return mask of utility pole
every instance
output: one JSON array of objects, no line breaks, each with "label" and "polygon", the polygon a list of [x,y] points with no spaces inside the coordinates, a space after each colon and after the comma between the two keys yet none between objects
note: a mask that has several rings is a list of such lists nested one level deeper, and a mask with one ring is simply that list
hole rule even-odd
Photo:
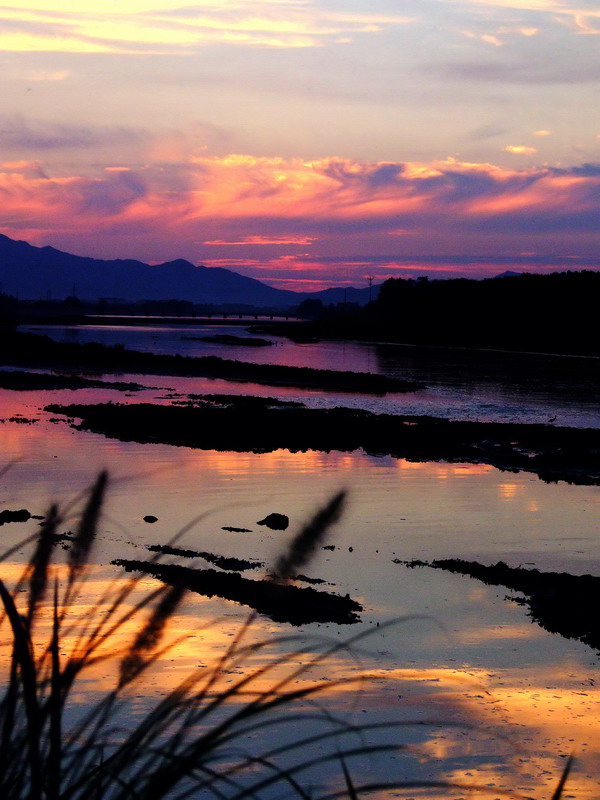
[{"label": "utility pole", "polygon": [[371,303],[372,299],[372,283],[375,277],[371,276],[366,276],[366,278],[369,284],[369,303]]}]

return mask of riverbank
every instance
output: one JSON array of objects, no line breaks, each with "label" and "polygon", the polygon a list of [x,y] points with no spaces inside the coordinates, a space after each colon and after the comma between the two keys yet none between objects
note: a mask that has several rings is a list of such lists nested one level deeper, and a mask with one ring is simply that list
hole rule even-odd
[{"label": "riverbank", "polygon": [[360,621],[359,613],[363,610],[361,604],[349,597],[307,587],[300,587],[267,579],[252,580],[235,573],[219,572],[213,569],[200,569],[178,565],[136,560],[117,559],[112,562],[130,572],[140,572],[153,577],[168,585],[184,588],[207,597],[216,596],[251,608],[277,622],[284,622],[296,626],[312,623],[335,623],[341,625],[355,624]]},{"label": "riverbank", "polygon": [[535,569],[514,568],[501,561],[488,566],[472,561],[457,559],[443,559],[428,562],[419,560],[407,561],[396,560],[395,563],[414,568],[432,568],[468,576],[489,585],[505,587],[523,594],[524,598],[511,598],[528,608],[531,618],[548,632],[557,633],[566,638],[577,639],[600,651],[600,620],[598,616],[596,603],[600,587],[600,577],[589,575],[573,575],[563,572],[545,572]]},{"label": "riverbank", "polygon": [[371,373],[343,371],[271,364],[259,364],[223,359],[213,356],[198,357],[175,355],[162,355],[131,350],[119,345],[107,346],[91,342],[84,344],[54,341],[47,337],[30,333],[8,332],[3,338],[3,347],[0,353],[0,364],[7,366],[45,368],[60,371],[165,375],[191,377],[219,378],[232,381],[257,383],[265,385],[304,388],[328,391],[381,394],[389,392],[413,392],[423,388],[422,384]]},{"label": "riverbank", "polygon": [[280,449],[295,451],[351,451],[362,449],[370,455],[387,455],[414,461],[440,461],[487,464],[502,470],[533,473],[546,482],[565,481],[576,484],[600,485],[600,430],[552,427],[552,425],[456,422],[438,418],[380,414],[350,408],[312,409],[300,405],[292,406],[264,398],[208,395],[200,399],[176,402],[172,405],[134,404],[48,405],[46,411],[81,420],[73,426],[125,441],[154,442],[209,450],[264,453]]},{"label": "riverbank", "polygon": [[7,389],[13,391],[41,391],[66,389],[75,391],[81,389],[112,389],[117,391],[128,392],[138,391],[148,388],[140,384],[132,382],[112,382],[86,378],[76,375],[57,375],[16,370],[0,371],[0,389]]}]

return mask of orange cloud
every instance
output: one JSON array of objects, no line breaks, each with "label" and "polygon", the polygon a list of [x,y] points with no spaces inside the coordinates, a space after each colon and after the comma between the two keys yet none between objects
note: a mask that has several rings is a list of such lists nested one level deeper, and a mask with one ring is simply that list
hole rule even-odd
[{"label": "orange cloud", "polygon": [[229,245],[233,246],[254,245],[309,245],[313,243],[314,237],[287,237],[249,236],[237,241],[216,240],[210,241],[205,241],[204,245],[225,246]]},{"label": "orange cloud", "polygon": [[266,280],[303,272],[303,280],[316,280],[335,265],[341,280],[344,268],[353,273],[371,263],[378,278],[419,267],[428,259],[429,269],[452,270],[453,260],[477,271],[491,259],[513,258],[514,262],[543,265],[544,255],[553,257],[552,263],[576,268],[578,260],[587,267],[598,248],[597,218],[600,211],[600,169],[593,164],[565,169],[552,168],[506,169],[492,164],[463,162],[453,159],[428,163],[368,162],[331,157],[312,161],[233,154],[225,157],[197,156],[175,163],[111,167],[98,170],[95,175],[50,175],[39,162],[10,162],[0,165],[0,229],[8,235],[95,257],[131,257],[155,263],[183,256],[195,262],[235,267]]}]

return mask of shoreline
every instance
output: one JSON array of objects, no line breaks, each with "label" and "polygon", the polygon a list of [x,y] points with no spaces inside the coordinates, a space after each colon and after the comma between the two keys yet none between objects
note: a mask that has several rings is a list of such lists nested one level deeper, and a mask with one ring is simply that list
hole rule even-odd
[{"label": "shoreline", "polygon": [[533,473],[546,482],[564,481],[581,485],[600,485],[600,430],[556,427],[538,424],[467,422],[451,421],[436,417],[381,414],[341,407],[330,409],[312,409],[300,404],[292,405],[266,398],[228,395],[205,396],[197,400],[180,401],[173,405],[137,404],[49,404],[44,410],[69,418],[74,428],[93,432],[124,441],[150,442],[210,450],[240,452],[271,452],[280,448],[296,452],[333,450],[347,452],[362,449],[369,455],[402,458],[412,461],[444,461],[490,465],[504,471]]},{"label": "shoreline", "polygon": [[478,562],[459,559],[445,559],[429,561],[414,560],[404,561],[397,559],[393,562],[411,568],[426,568],[437,569],[467,576],[492,586],[501,586],[523,594],[524,598],[510,597],[513,601],[528,608],[528,615],[542,628],[565,638],[579,640],[596,650],[600,650],[600,622],[595,605],[600,587],[600,577],[589,575],[574,575],[563,572],[547,572],[519,567],[510,567],[502,561],[487,566]]},{"label": "shoreline", "polygon": [[4,349],[0,362],[7,366],[39,368],[48,368],[58,371],[110,374],[128,374],[214,378],[267,385],[355,393],[377,394],[413,392],[423,389],[424,384],[388,377],[380,374],[330,370],[269,364],[259,364],[223,359],[216,356],[195,357],[178,355],[162,355],[132,350],[118,345],[108,346],[92,342],[85,344],[54,341],[48,337],[30,333],[13,333],[5,336]]},{"label": "shoreline", "polygon": [[50,391],[66,389],[73,391],[81,389],[110,389],[122,392],[133,392],[148,389],[149,387],[133,382],[115,382],[86,378],[75,374],[67,375],[60,375],[19,370],[0,370],[0,389],[15,391]]},{"label": "shoreline", "polygon": [[235,572],[222,572],[212,569],[201,569],[179,565],[127,559],[115,559],[111,563],[129,572],[138,572],[152,577],[168,585],[182,587],[206,597],[217,597],[249,607],[274,621],[298,626],[313,623],[351,625],[360,622],[359,612],[363,611],[363,606],[348,595],[343,596],[335,593],[278,582],[270,579],[248,579]]},{"label": "shoreline", "polygon": [[132,315],[92,315],[45,317],[37,318],[33,316],[28,320],[17,320],[17,326],[66,327],[86,327],[119,325],[125,327],[135,327],[147,325],[167,326],[172,325],[190,326],[197,325],[246,327],[251,333],[253,328],[260,332],[294,340],[288,333],[305,329],[310,337],[314,336],[319,340],[346,342],[367,345],[399,347],[414,350],[468,353],[479,354],[490,354],[557,359],[567,359],[600,360],[600,356],[589,353],[573,353],[525,349],[525,350],[503,348],[495,346],[485,346],[402,341],[396,341],[392,339],[372,339],[361,337],[342,336],[339,331],[328,333],[317,323],[310,320],[301,320],[293,317],[285,318],[283,314],[225,312],[206,316]]}]

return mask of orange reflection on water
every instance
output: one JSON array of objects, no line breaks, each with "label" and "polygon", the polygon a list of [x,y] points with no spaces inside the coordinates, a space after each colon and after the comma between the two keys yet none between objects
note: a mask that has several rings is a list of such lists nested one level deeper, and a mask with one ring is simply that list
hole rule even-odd
[{"label": "orange reflection on water", "polygon": [[[199,670],[212,670],[242,631],[243,635],[223,667],[221,683],[230,683],[234,678],[223,677],[247,674],[247,670],[269,669],[251,682],[252,693],[264,691],[272,686],[274,681],[308,664],[323,648],[323,638],[318,649],[307,648],[308,637],[301,634],[281,636],[281,627],[247,612],[222,614],[222,604],[188,592],[180,608],[170,616],[161,648],[166,644],[169,648],[159,664],[149,670],[144,683],[162,693],[174,690],[189,673]],[[119,603],[118,612],[103,630],[110,629],[117,619],[123,620],[107,638],[101,637],[95,653],[103,659],[101,663],[91,665],[85,672],[86,691],[107,692],[115,688],[120,660],[130,647],[151,613],[156,601],[144,607],[140,604],[162,585],[157,579],[141,577]],[[61,653],[64,659],[81,652],[82,633],[89,633],[102,621],[118,593],[134,579],[115,569],[89,565],[80,592],[69,606],[61,631]],[[32,636],[35,652],[39,655],[43,653],[51,637],[53,620],[53,604],[48,597],[40,604]],[[348,681],[347,659],[333,656],[327,659],[327,681]],[[15,586],[24,574],[22,563],[0,563],[0,578],[8,587]],[[12,637],[5,619],[0,644],[0,663],[8,665],[12,650]],[[56,577],[64,589],[67,578],[67,565],[61,564],[51,569],[49,586]],[[314,685],[320,683],[315,674],[304,672],[295,679],[296,689],[299,684]],[[26,613],[28,593],[20,591],[15,598],[18,612]],[[287,650],[279,648],[285,637]],[[251,623],[246,630],[243,621],[251,619]],[[246,654],[244,648],[251,645],[252,649]],[[278,666],[276,661],[287,653]],[[164,670],[165,660],[170,669]]]},{"label": "orange reflection on water", "polygon": [[[270,475],[281,475],[282,471],[296,473],[316,474],[322,469],[324,461],[335,461],[336,468],[345,471],[355,470],[357,460],[349,453],[338,452],[326,454],[322,452],[309,450],[293,452],[286,449],[278,449],[273,451],[260,453],[261,472]],[[197,463],[203,470],[207,469],[212,472],[226,476],[252,475],[251,461],[257,456],[253,453],[209,450],[197,451],[186,449],[183,461],[191,466]]]},{"label": "orange reflection on water", "polygon": [[522,486],[516,483],[508,482],[503,483],[499,483],[498,490],[500,498],[505,501],[510,501],[514,499],[521,490],[522,492]]},{"label": "orange reflection on water", "polygon": [[[2,443],[2,449],[4,454],[8,454],[9,460],[20,459],[26,456],[31,447],[31,430],[24,430],[32,426],[28,424],[11,422],[0,422],[0,436]],[[37,415],[32,415],[30,411],[30,414],[24,413],[23,417],[30,419],[34,419]],[[11,408],[10,415],[15,416],[15,411]],[[0,416],[2,413],[2,409],[0,409]]]},{"label": "orange reflection on water", "polygon": [[[402,687],[404,700],[429,718],[446,719],[454,724],[469,723],[473,726],[470,732],[443,728],[420,747],[422,752],[434,758],[457,758],[467,750],[474,762],[470,769],[456,769],[446,773],[446,778],[465,784],[477,784],[502,790],[510,788],[531,797],[550,797],[569,754],[575,755],[575,765],[565,789],[565,797],[598,798],[600,790],[600,690],[591,679],[572,670],[561,667],[539,671],[534,677],[525,669],[507,669],[491,674],[485,670],[469,668],[463,670],[450,668],[386,671],[386,677]],[[495,764],[489,753],[504,754],[505,758]],[[489,797],[489,793],[475,793],[468,797]],[[418,693],[419,686],[428,688],[425,693]]]},{"label": "orange reflection on water", "polygon": [[482,627],[478,628],[472,627],[460,633],[460,641],[465,644],[474,645],[482,645],[491,642],[495,642],[504,640],[511,641],[517,639],[526,640],[530,641],[536,639],[543,640],[546,635],[540,627],[531,623],[504,624],[498,625],[492,628],[488,627]]},{"label": "orange reflection on water", "polygon": [[476,475],[481,475],[488,474],[494,471],[495,467],[485,464],[477,464],[455,463],[423,461],[414,461],[402,459],[398,459],[393,462],[397,465],[397,469],[406,472],[421,472],[430,474],[434,477],[470,477]]},{"label": "orange reflection on water", "polygon": [[[462,783],[511,788],[536,797],[556,783],[561,767],[560,756],[575,751],[580,766],[568,783],[569,793],[579,798],[597,797],[597,776],[600,765],[600,690],[573,665],[543,669],[532,674],[525,668],[497,669],[494,673],[473,667],[392,667],[378,660],[373,670],[367,657],[355,662],[353,650],[335,650],[308,672],[303,668],[323,650],[323,639],[301,634],[286,645],[279,635],[281,627],[257,617],[242,642],[249,645],[265,639],[269,646],[226,660],[211,691],[226,691],[254,670],[257,677],[230,700],[234,704],[273,688],[275,682],[288,675],[293,689],[319,685],[328,687],[321,701],[332,710],[358,715],[364,710],[371,720],[396,714],[406,721],[438,720],[441,724],[422,736],[417,749],[421,758],[432,758],[431,775],[445,776]],[[166,638],[175,644],[135,687],[135,706],[138,714],[170,690],[175,689],[190,672],[197,671],[205,676],[231,645],[242,626],[245,614],[230,613],[220,617],[222,605],[191,595],[170,621]],[[116,634],[102,644],[101,652],[111,658],[89,668],[70,699],[77,703],[89,703],[91,697],[114,689],[120,656],[134,638],[147,614],[143,612],[141,617],[126,619]],[[123,584],[113,568],[90,567],[83,591],[71,610],[74,627],[65,631],[60,652],[67,653],[77,644],[79,625],[107,611],[97,603]],[[131,611],[142,595],[157,588],[158,581],[144,577],[122,604],[122,612]],[[45,602],[34,634],[43,644],[51,633],[51,604]],[[524,625],[509,625],[487,632],[490,638],[511,638],[528,636]],[[12,585],[23,571],[21,563],[0,564],[0,577]],[[0,644],[0,662],[6,666],[9,662],[11,642],[4,627]],[[449,769],[449,759],[467,759],[473,766]],[[370,679],[361,684],[351,682],[365,671]],[[325,647],[335,646],[340,640],[330,634]],[[26,595],[16,597],[21,611],[25,609]],[[64,567],[59,565],[56,572],[64,578]],[[472,727],[447,727],[446,722]],[[537,628],[530,627],[529,635],[535,635]],[[488,796],[481,791],[469,796]]]}]

